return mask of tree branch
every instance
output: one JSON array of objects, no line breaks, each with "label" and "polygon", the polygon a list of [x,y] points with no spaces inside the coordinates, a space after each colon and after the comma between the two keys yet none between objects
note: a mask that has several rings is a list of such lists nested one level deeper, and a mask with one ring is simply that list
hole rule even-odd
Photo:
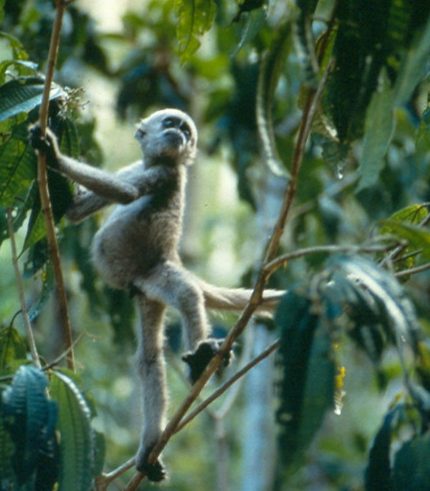
[{"label": "tree branch", "polygon": [[[53,267],[59,304],[59,308],[61,319],[63,336],[67,353],[67,367],[72,370],[75,370],[72,330],[68,309],[67,300],[58,245],[55,231],[55,227],[48,185],[48,180],[46,154],[42,151],[38,151],[38,169],[37,176],[41,203],[41,207],[44,217],[48,244]],[[65,9],[69,1],[57,0],[56,5],[56,13],[53,25],[48,56],[48,61],[43,94],[42,101],[40,108],[39,121],[42,137],[46,136],[46,130],[48,122],[49,98],[59,46],[62,22]]]},{"label": "tree branch", "polygon": [[254,358],[217,389],[191,412],[188,416],[181,421],[175,432],[176,433],[183,429],[188,424],[210,404],[218,398],[231,386],[237,381],[243,377],[255,366],[261,362],[280,347],[280,340],[277,340],[269,345],[264,351]]},{"label": "tree branch", "polygon": [[26,306],[23,280],[19,268],[17,250],[13,225],[12,213],[10,209],[6,209],[8,230],[11,245],[12,261],[15,273],[16,281],[21,307],[21,311],[23,318],[31,354],[35,366],[40,369],[41,365],[40,359],[35,341],[31,323]]},{"label": "tree branch", "polygon": [[387,245],[365,245],[361,246],[349,245],[342,246],[334,245],[324,245],[320,246],[314,246],[296,250],[277,257],[268,263],[263,268],[266,274],[270,276],[275,270],[280,268],[291,260],[313,254],[332,253],[368,253],[383,252],[387,251]]}]

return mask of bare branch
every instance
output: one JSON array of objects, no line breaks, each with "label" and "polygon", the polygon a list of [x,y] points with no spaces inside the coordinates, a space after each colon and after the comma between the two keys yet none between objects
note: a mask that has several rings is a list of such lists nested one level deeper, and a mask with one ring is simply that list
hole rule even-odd
[{"label": "bare branch", "polygon": [[368,253],[383,252],[387,251],[388,247],[385,243],[385,245],[365,245],[361,246],[349,245],[341,246],[343,245],[326,245],[310,247],[296,250],[292,252],[284,254],[272,260],[263,267],[266,274],[270,275],[277,269],[285,265],[289,261],[309,255],[316,254],[349,253],[353,254],[360,253]]},{"label": "bare branch", "polygon": [[16,281],[21,307],[21,312],[23,317],[28,343],[33,361],[36,367],[41,368],[41,364],[35,341],[31,323],[26,306],[23,280],[19,268],[17,250],[13,225],[13,219],[11,210],[8,208],[6,212],[7,216],[8,231],[11,244],[12,261],[15,273]]},{"label": "bare branch", "polygon": [[175,433],[179,432],[199,414],[206,409],[208,405],[218,398],[230,387],[237,381],[243,377],[255,366],[261,362],[279,348],[280,344],[280,340],[276,340],[261,353],[253,359],[222,385],[200,404],[185,418],[181,422],[176,429]]},{"label": "bare branch", "polygon": [[[59,251],[55,230],[55,226],[49,192],[48,181],[46,155],[43,151],[38,151],[38,173],[37,177],[41,202],[41,207],[44,217],[48,243],[53,266],[59,303],[59,307],[62,324],[63,335],[66,344],[67,358],[67,365],[71,370],[75,369],[73,346],[72,329],[69,314]],[[46,135],[46,130],[48,122],[49,98],[59,46],[61,29],[63,17],[66,6],[69,2],[59,0],[56,3],[56,14],[53,25],[48,56],[47,73],[46,73],[43,96],[39,116],[39,120],[42,138]]]}]

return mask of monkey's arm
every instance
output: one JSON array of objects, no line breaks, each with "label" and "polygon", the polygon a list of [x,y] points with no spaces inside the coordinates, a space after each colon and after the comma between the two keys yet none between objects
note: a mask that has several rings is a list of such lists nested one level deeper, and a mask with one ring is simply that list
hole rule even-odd
[{"label": "monkey's arm", "polygon": [[[162,167],[155,167],[145,170],[143,166],[142,162],[136,162],[117,172],[113,177],[123,182],[129,183],[137,189],[138,197],[157,191],[165,186],[169,178],[170,170]],[[87,190],[83,190],[74,196],[73,202],[66,213],[67,218],[75,223],[79,222],[104,207],[112,203],[112,200],[101,196],[92,191]]]},{"label": "monkey's arm", "polygon": [[138,198],[140,192],[133,184],[122,179],[119,174],[115,175],[110,174],[104,171],[61,154],[55,134],[47,127],[46,138],[42,138],[40,134],[40,127],[37,124],[30,129],[30,142],[35,149],[46,152],[48,165],[91,191],[100,197],[108,201],[126,204]]}]

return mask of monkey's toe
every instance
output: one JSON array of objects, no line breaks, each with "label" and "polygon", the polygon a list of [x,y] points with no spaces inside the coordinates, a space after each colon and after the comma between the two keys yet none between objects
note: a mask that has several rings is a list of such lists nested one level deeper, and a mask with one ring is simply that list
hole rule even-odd
[{"label": "monkey's toe", "polygon": [[136,458],[136,469],[140,472],[146,475],[149,481],[155,482],[159,482],[167,478],[167,474],[166,470],[160,459],[158,459],[153,463],[149,463],[148,460],[149,454],[151,453],[152,447],[145,451],[141,456],[139,452]]},{"label": "monkey's toe", "polygon": [[[224,340],[212,339],[207,339],[199,344],[197,348],[194,352],[186,353],[182,358],[183,361],[188,364],[189,370],[189,376],[191,383],[195,383],[203,372],[211,360],[219,350]],[[229,365],[232,358],[232,352],[231,350],[223,356],[223,367],[220,369]]]}]

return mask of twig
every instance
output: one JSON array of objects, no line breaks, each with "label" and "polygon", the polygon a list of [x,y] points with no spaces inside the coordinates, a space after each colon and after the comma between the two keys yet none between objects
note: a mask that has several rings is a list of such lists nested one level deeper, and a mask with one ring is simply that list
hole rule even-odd
[{"label": "twig", "polygon": [[13,225],[13,219],[11,209],[6,209],[8,231],[11,244],[12,261],[15,273],[16,281],[21,307],[21,311],[23,318],[31,354],[35,366],[40,369],[41,365],[40,359],[35,341],[31,323],[26,306],[23,280],[19,268],[17,250]]},{"label": "twig", "polygon": [[396,272],[394,276],[399,277],[407,276],[419,273],[430,269],[430,263],[427,263],[422,265]]},{"label": "twig", "polygon": [[363,253],[385,252],[387,249],[387,245],[362,246],[348,245],[343,246],[341,245],[323,245],[321,246],[315,246],[296,250],[292,252],[284,254],[274,259],[268,263],[263,268],[266,274],[270,275],[277,269],[281,267],[291,260],[314,254],[329,253]]},{"label": "twig", "polygon": [[[256,282],[250,300],[224,342],[219,351],[210,362],[198,380],[193,386],[190,393],[183,402],[167,425],[160,438],[150,455],[148,461],[154,463],[179,425],[182,419],[193,403],[210,377],[220,366],[226,353],[230,351],[235,340],[242,333],[256,309],[261,302],[263,289],[268,277],[267,273],[262,266]],[[266,249],[264,263],[270,261],[277,251],[280,239],[284,230],[287,217],[296,193],[297,181],[303,159],[306,142],[311,128],[311,124],[317,108],[327,77],[329,69],[327,69],[318,86],[317,90],[310,93],[306,104],[293,157],[293,162],[291,176],[283,202],[280,214]],[[124,491],[135,491],[145,475],[141,473],[137,473],[128,484]]]},{"label": "twig", "polygon": [[280,340],[276,340],[261,353],[247,364],[216,390],[206,399],[200,404],[185,418],[179,424],[175,432],[176,433],[183,429],[188,424],[210,404],[222,395],[226,390],[250,371],[254,367],[278,349],[280,345]]},{"label": "twig", "polygon": [[128,470],[133,467],[135,461],[134,457],[133,457],[112,471],[101,475],[96,477],[96,491],[106,491],[109,484],[119,476]]},{"label": "twig", "polygon": [[[64,340],[66,345],[67,354],[67,365],[69,369],[75,371],[75,365],[73,347],[72,329],[68,310],[66,293],[65,288],[58,245],[55,231],[55,227],[48,185],[46,154],[42,151],[38,151],[38,171],[37,175],[41,204],[41,208],[44,216],[48,243],[54,271]],[[52,30],[48,58],[48,63],[41,106],[40,107],[39,120],[42,139],[46,134],[46,130],[48,122],[49,97],[59,46],[61,28],[64,12],[68,1],[57,0],[56,5],[56,13]]]}]

